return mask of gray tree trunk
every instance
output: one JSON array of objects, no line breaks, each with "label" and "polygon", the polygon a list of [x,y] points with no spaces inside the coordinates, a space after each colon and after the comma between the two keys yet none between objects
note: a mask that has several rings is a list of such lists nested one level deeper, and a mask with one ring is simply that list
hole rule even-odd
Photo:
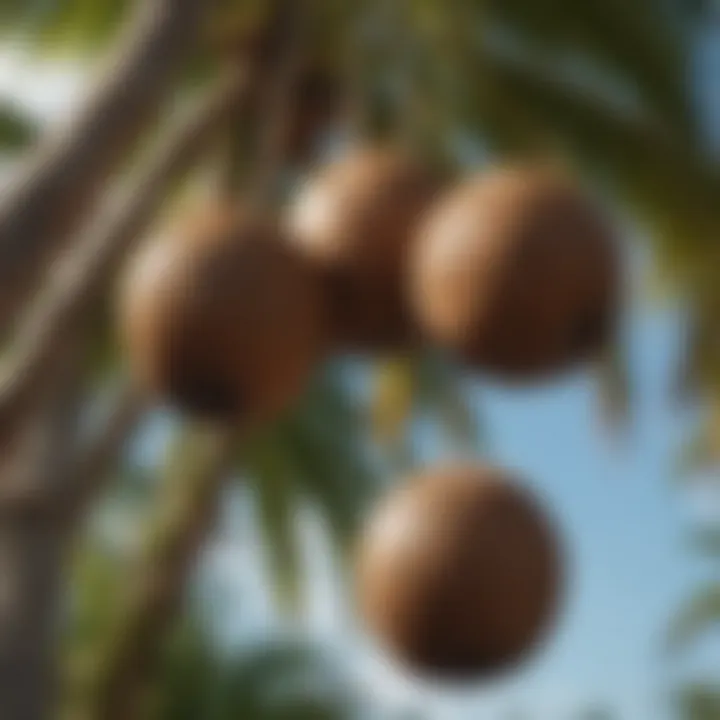
[{"label": "gray tree trunk", "polygon": [[[54,695],[53,648],[57,647],[56,636],[58,624],[60,577],[63,564],[64,544],[60,526],[41,514],[19,513],[13,516],[6,516],[0,527],[0,711],[4,720],[38,720],[49,717]],[[62,482],[63,474],[74,448],[80,397],[80,342],[65,348],[58,374],[49,381],[38,416],[9,460],[15,481],[22,486],[39,493]]]}]

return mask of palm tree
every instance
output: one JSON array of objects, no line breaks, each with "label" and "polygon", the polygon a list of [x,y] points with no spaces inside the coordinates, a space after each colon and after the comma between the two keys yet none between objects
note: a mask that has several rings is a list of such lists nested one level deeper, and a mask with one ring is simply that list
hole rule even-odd
[{"label": "palm tree", "polygon": [[[218,147],[225,147],[219,183],[234,192],[250,167],[291,180],[320,151],[325,134],[399,134],[453,165],[503,156],[555,153],[574,165],[645,227],[661,277],[687,306],[693,330],[685,368],[692,387],[704,390],[707,410],[702,459],[714,458],[720,381],[713,330],[718,299],[712,248],[718,221],[716,166],[708,161],[698,137],[696,112],[685,69],[693,45],[694,23],[673,3],[546,0],[300,3],[253,0],[92,0],[2,0],[0,18],[6,36],[44,52],[69,51],[92,59],[110,43],[118,43],[99,84],[66,127],[47,131],[0,204],[0,328],[7,339],[4,384],[0,392],[0,443],[5,463],[0,486],[0,575],[9,588],[0,609],[0,676],[4,718],[46,718],[54,694],[53,642],[64,589],[63,561],[80,524],[113,473],[130,437],[140,437],[156,414],[134,395],[108,329],[109,287],[124,257],[151,229],[155,217],[179,203],[202,172],[217,165]],[[256,486],[283,587],[293,588],[292,537],[288,521],[296,498],[306,496],[323,508],[342,547],[392,457],[407,459],[407,430],[417,410],[431,405],[442,426],[460,428],[453,436],[475,445],[474,419],[464,406],[457,373],[435,357],[380,366],[370,409],[353,405],[347,374],[328,372],[295,415],[238,446],[232,437],[207,436],[187,427],[177,428],[181,461],[168,451],[172,502],[160,493],[148,515],[149,539],[132,568],[113,641],[108,641],[92,690],[96,717],[127,717],[151,676],[195,557],[213,523],[217,496],[228,477],[241,476]],[[282,88],[283,50],[291,45],[322,63],[348,101],[313,133],[316,140],[299,159],[284,157],[283,124],[263,121],[265,89]],[[367,450],[376,435],[367,432],[366,412],[372,416],[390,453],[379,459]],[[302,100],[280,92],[283,101],[270,120],[303,113]],[[248,152],[247,137],[267,124],[278,131],[260,139],[260,158]],[[609,364],[607,398],[623,389],[617,362]],[[30,137],[14,119],[9,126],[15,147]],[[247,44],[266,32],[287,42]],[[176,118],[173,108],[186,102],[190,110]],[[303,22],[286,22],[300,8]]]}]

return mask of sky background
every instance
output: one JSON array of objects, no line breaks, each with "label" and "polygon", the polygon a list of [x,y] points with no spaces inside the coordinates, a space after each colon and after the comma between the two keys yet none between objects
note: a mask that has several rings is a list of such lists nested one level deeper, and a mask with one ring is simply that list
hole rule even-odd
[{"label": "sky background", "polygon": [[[435,690],[410,688],[394,671],[361,652],[354,662],[354,673],[391,702],[420,703],[440,720],[499,719],[518,709],[530,720],[569,720],[577,710],[597,701],[623,720],[660,720],[664,715],[663,690],[672,667],[662,660],[662,637],[672,612],[707,573],[686,545],[691,506],[673,478],[679,445],[691,426],[690,414],[672,402],[671,389],[682,339],[682,322],[677,313],[636,302],[627,320],[627,345],[632,391],[632,417],[627,433],[613,442],[600,425],[594,386],[587,374],[579,374],[538,390],[512,392],[473,383],[474,402],[489,429],[491,457],[503,466],[516,469],[542,494],[561,527],[568,553],[570,582],[565,609],[554,637],[525,670],[505,681],[458,698]],[[213,580],[236,605],[237,633],[263,634],[278,623],[258,555],[259,538],[248,513],[239,536],[223,536],[210,555]],[[0,52],[0,99],[10,99],[43,117],[61,122],[88,87],[71,67],[29,65],[19,51]],[[307,627],[340,648],[359,645],[315,518],[303,516],[305,552],[311,577],[307,617]],[[720,125],[720,103],[707,88],[720,74],[720,44],[716,30],[699,56],[698,73],[710,129]],[[706,663],[715,650],[702,648],[700,654]],[[706,497],[694,505],[707,508]]]}]

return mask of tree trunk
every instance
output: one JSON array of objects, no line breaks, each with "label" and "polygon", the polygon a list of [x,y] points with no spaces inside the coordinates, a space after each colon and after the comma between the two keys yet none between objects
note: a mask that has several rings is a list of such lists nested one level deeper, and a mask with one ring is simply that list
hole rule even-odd
[{"label": "tree trunk", "polygon": [[47,138],[32,158],[27,170],[0,205],[0,334],[5,333],[52,258],[62,250],[105,186],[106,180],[127,155],[171,89],[173,76],[187,55],[198,32],[202,13],[209,0],[137,0],[138,12],[128,37],[120,44],[119,54],[110,58],[106,76],[88,102],[68,128]]},{"label": "tree trunk", "polygon": [[41,720],[48,718],[53,699],[54,672],[51,653],[47,650],[55,646],[57,624],[58,594],[62,561],[62,546],[56,528],[44,522],[32,523],[24,522],[22,526],[4,525],[0,528],[0,700],[4,720]]},{"label": "tree trunk", "polygon": [[[49,717],[54,697],[53,655],[58,624],[60,577],[62,571],[64,545],[60,526],[41,515],[18,515],[14,518],[6,517],[0,527],[0,706],[3,720],[42,720]],[[70,342],[63,354],[63,361],[44,396],[39,416],[16,449],[15,478],[19,485],[41,493],[63,481],[63,470],[72,455],[77,425],[80,378],[80,343]]]}]

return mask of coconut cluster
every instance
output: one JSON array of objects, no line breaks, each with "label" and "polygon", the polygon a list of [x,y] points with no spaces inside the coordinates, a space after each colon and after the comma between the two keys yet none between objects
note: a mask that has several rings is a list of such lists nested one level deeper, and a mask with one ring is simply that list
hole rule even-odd
[{"label": "coconut cluster", "polygon": [[[373,147],[357,149],[311,174],[294,195],[285,214],[278,219],[251,208],[219,204],[187,218],[133,257],[121,284],[119,315],[121,332],[134,374],[152,394],[192,416],[244,426],[273,419],[291,407],[322,360],[332,353],[410,352],[426,343],[442,348],[475,372],[506,382],[535,382],[595,359],[613,335],[619,310],[620,268],[614,231],[598,204],[569,174],[541,165],[498,167],[450,184],[412,155],[392,149]],[[491,675],[521,661],[547,631],[562,592],[562,564],[552,523],[528,490],[500,470],[477,466],[437,469],[418,476],[385,499],[370,518],[359,543],[357,570],[359,606],[368,625],[396,657],[423,674],[453,679]]]}]

